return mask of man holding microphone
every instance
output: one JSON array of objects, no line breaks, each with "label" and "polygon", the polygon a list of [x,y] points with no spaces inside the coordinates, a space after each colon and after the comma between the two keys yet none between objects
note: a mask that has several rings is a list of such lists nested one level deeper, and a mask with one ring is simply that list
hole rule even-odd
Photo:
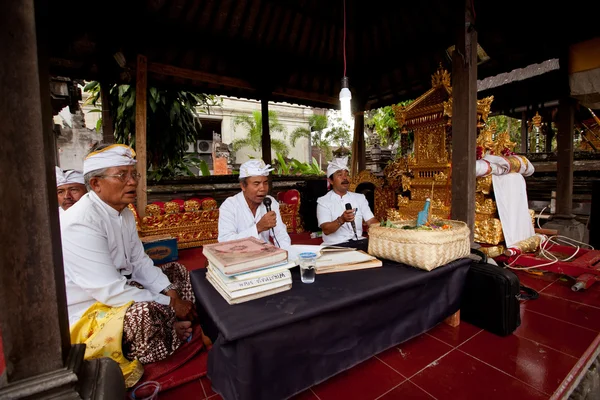
[{"label": "man holding microphone", "polygon": [[327,170],[328,180],[332,187],[328,193],[317,200],[317,217],[319,225],[323,232],[323,245],[329,245],[336,244],[362,238],[362,232],[363,220],[368,226],[379,222],[374,216],[364,195],[349,191],[349,172],[347,164],[348,157],[333,159],[329,164]]}]

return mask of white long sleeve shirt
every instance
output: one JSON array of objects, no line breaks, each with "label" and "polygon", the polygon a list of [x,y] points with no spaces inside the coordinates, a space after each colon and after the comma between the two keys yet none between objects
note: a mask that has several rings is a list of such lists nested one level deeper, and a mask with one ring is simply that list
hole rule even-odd
[{"label": "white long sleeve shirt", "polygon": [[280,213],[279,204],[272,196],[268,196],[271,200],[271,210],[275,212],[277,217],[277,224],[272,230],[264,231],[259,234],[256,225],[267,212],[265,205],[261,204],[256,211],[256,215],[253,215],[242,191],[236,195],[226,199],[219,208],[218,241],[224,242],[249,237],[254,237],[269,243],[269,237],[275,235],[274,244],[278,243],[280,248],[288,249],[291,244],[291,240],[287,232],[286,226],[283,222]]},{"label": "white long sleeve shirt", "polygon": [[[85,195],[66,212],[61,215],[61,229],[69,323],[74,324],[88,308],[97,301],[110,306],[120,306],[130,301],[138,302],[153,301],[166,305],[170,304],[170,297],[159,293],[170,285],[168,278],[161,270],[153,265],[153,261],[148,257],[138,236],[134,216],[127,207],[120,213],[105,203],[92,191]],[[131,279],[143,285],[145,289],[141,289],[128,285],[127,275],[131,275]]]},{"label": "white long sleeve shirt", "polygon": [[[319,226],[335,220],[339,217],[346,211],[345,204],[350,203],[353,208],[357,208],[355,219],[356,233],[359,239],[362,238],[362,227],[363,221],[368,221],[374,217],[365,195],[352,192],[348,192],[343,196],[338,195],[331,189],[327,194],[317,199],[317,217]],[[345,223],[336,231],[329,235],[323,234],[323,244],[330,245],[346,242],[355,238],[354,232],[350,223]]]}]

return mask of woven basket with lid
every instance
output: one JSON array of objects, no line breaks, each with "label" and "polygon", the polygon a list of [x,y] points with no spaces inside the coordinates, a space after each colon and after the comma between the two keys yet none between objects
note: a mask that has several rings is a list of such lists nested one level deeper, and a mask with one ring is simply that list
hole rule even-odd
[{"label": "woven basket with lid", "polygon": [[[452,229],[438,230],[420,230],[392,228],[377,226],[370,226],[368,232],[369,238],[368,253],[376,257],[403,263],[422,269],[430,271],[451,261],[468,256],[470,252],[470,230],[464,222],[451,220],[441,220],[445,224],[450,225]],[[394,225],[405,225],[416,226],[416,221],[395,221]]]}]

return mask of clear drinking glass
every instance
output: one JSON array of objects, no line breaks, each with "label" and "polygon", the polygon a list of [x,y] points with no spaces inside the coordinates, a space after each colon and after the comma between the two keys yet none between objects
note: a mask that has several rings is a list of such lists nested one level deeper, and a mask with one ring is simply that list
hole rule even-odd
[{"label": "clear drinking glass", "polygon": [[302,283],[313,283],[315,279],[316,272],[315,271],[317,254],[313,252],[304,252],[299,254],[299,263],[301,279]]}]

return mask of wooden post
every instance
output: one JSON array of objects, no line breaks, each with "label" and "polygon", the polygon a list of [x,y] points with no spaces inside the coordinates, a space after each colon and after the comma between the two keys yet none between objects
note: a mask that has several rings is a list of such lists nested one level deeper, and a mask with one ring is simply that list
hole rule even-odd
[{"label": "wooden post", "polygon": [[271,140],[269,126],[269,117],[268,113],[269,109],[268,104],[268,98],[263,95],[261,99],[262,128],[262,158],[265,164],[271,164],[272,160],[271,155]]},{"label": "wooden post", "polygon": [[136,131],[135,144],[136,148],[137,170],[141,175],[138,183],[137,192],[137,211],[140,218],[145,217],[145,208],[147,204],[147,157],[146,140],[147,118],[147,61],[146,57],[138,54],[137,59],[136,86],[136,120],[135,127]]},{"label": "wooden post", "polygon": [[110,110],[110,83],[103,81],[100,84],[100,91],[102,110],[102,121],[103,139],[103,143],[107,144],[111,144],[115,142],[114,133],[113,123],[113,119]]},{"label": "wooden post", "polygon": [[528,133],[527,116],[527,112],[523,110],[522,114],[521,123],[521,138],[520,151],[522,154],[526,154],[528,149]]},{"label": "wooden post", "polygon": [[557,150],[557,176],[556,209],[556,217],[570,219],[574,217],[572,214],[573,184],[573,139],[574,117],[574,109],[573,100],[567,97],[564,97],[559,100],[558,119]]},{"label": "wooden post", "polygon": [[356,141],[356,153],[353,152],[353,161],[352,165],[358,169],[355,172],[358,174],[366,168],[366,152],[364,136],[364,114],[363,110],[358,112],[354,113],[354,141]]},{"label": "wooden post", "polygon": [[453,57],[452,91],[453,95],[452,126],[453,137],[452,142],[452,218],[466,222],[471,232],[471,243],[473,239],[473,233],[475,218],[475,197],[476,181],[475,166],[476,156],[477,116],[477,33],[474,27],[471,0],[465,0],[459,23],[460,28]]},{"label": "wooden post", "polygon": [[[0,170],[7,172],[2,174],[0,188],[0,234],[4,251],[0,270],[0,328],[6,365],[7,387],[0,389],[0,398],[13,398],[5,392],[20,382],[25,382],[31,396],[35,397],[37,381],[24,379],[61,370],[46,387],[59,387],[62,379],[77,379],[72,373],[64,369],[64,359],[70,348],[69,334],[56,194],[53,155],[54,149],[51,145],[50,120],[44,121],[44,103],[49,102],[48,74],[45,61],[39,62],[36,35],[36,20],[34,12],[40,12],[47,4],[26,0],[16,2],[0,2],[0,59],[10,61],[0,63],[0,93],[6,94],[0,97],[0,118],[2,125],[0,132]],[[38,34],[42,34],[44,25],[40,23]],[[48,97],[44,102],[41,95]]]}]

